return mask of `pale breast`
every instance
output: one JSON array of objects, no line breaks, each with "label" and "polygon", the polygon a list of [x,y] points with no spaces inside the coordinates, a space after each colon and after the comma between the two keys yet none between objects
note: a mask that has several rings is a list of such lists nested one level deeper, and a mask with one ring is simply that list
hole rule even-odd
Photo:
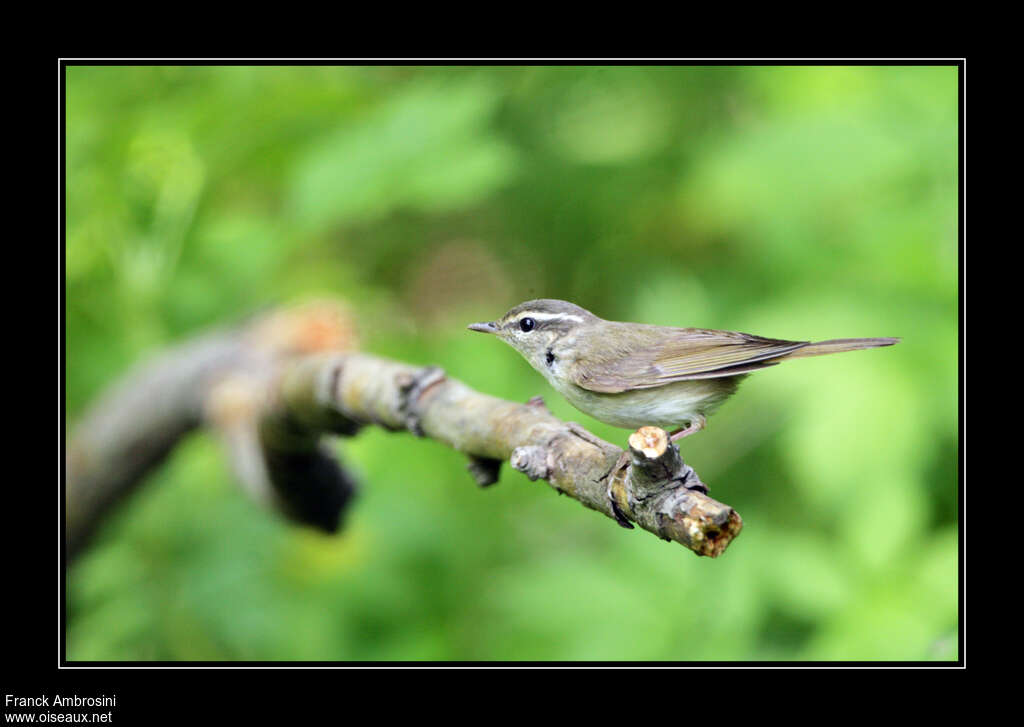
[{"label": "pale breast", "polygon": [[687,425],[696,414],[707,416],[735,391],[742,376],[682,381],[655,388],[636,390],[613,394],[596,393],[570,384],[554,385],[576,408],[599,420],[614,426],[633,429],[648,425],[658,426],[667,430],[675,429]]}]

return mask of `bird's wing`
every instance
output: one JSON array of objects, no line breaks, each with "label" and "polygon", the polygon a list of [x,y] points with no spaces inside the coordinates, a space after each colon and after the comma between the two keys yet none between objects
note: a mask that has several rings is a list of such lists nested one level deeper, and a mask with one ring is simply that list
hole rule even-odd
[{"label": "bird's wing", "polygon": [[616,342],[584,360],[572,362],[568,374],[575,385],[594,392],[615,393],[633,389],[652,388],[679,381],[738,375],[776,364],[779,358],[809,343],[771,339],[734,332],[687,328],[655,328],[654,327],[625,328],[608,337]]}]

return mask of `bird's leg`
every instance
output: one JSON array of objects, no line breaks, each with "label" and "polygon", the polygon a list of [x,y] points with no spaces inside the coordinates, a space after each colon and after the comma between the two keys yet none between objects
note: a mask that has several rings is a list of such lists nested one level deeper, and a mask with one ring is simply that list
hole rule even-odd
[{"label": "bird's leg", "polygon": [[[678,440],[697,432],[704,428],[706,424],[706,418],[702,415],[697,415],[689,422],[687,427],[678,429],[670,434],[670,442],[674,443]],[[707,494],[708,490],[705,484],[700,482],[698,477],[696,485],[686,485],[686,477],[681,481],[687,489],[699,491]],[[692,473],[692,468],[688,473]]]},{"label": "bird's leg", "polygon": [[705,428],[706,422],[706,418],[702,415],[697,414],[692,418],[686,427],[676,430],[670,434],[670,440],[673,444],[680,439],[695,433]]}]

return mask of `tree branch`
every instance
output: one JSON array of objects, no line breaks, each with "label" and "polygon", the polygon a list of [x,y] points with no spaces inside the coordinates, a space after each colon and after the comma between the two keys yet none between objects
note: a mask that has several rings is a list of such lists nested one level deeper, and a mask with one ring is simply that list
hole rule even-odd
[{"label": "tree branch", "polygon": [[281,384],[282,407],[298,420],[379,425],[393,431],[405,429],[445,444],[470,456],[470,471],[480,484],[489,484],[497,478],[496,463],[506,461],[532,479],[545,479],[553,488],[612,518],[616,517],[608,497],[608,477],[612,478],[611,492],[621,511],[644,529],[681,544],[700,555],[718,556],[739,532],[743,522],[733,509],[708,497],[703,484],[662,430],[645,426],[631,437],[631,466],[611,473],[623,451],[574,425],[555,418],[536,398],[527,404],[518,404],[478,393],[434,367],[421,368],[360,353],[311,357],[289,368]]},{"label": "tree branch", "polygon": [[[354,326],[346,309],[335,301],[320,301],[263,314],[236,328],[215,331],[172,348],[144,362],[98,398],[80,420],[66,449],[65,530],[69,556],[73,558],[84,546],[103,516],[171,452],[182,436],[207,422],[220,434],[241,482],[253,498],[295,517],[298,511],[286,506],[288,498],[279,496],[284,475],[279,459],[270,463],[265,456],[259,426],[267,398],[284,365],[316,351],[345,350],[355,346]],[[318,521],[328,522],[329,516],[319,516]]]},{"label": "tree branch", "polygon": [[361,426],[372,425],[431,438],[466,454],[470,475],[483,487],[497,482],[502,461],[614,520],[609,491],[623,514],[642,528],[703,555],[719,556],[743,526],[733,509],[708,497],[704,486],[660,428],[642,428],[630,437],[629,466],[612,472],[623,451],[574,425],[553,417],[538,396],[522,405],[478,393],[435,367],[418,367],[348,350],[354,346],[351,324],[343,310],[333,305],[318,304],[264,316],[239,330],[217,333],[172,350],[127,379],[97,403],[82,420],[67,453],[66,523],[70,555],[77,554],[103,514],[171,450],[182,434],[205,422],[220,435],[238,478],[251,496],[295,520],[335,532],[357,487],[323,439],[325,435],[353,436]]}]

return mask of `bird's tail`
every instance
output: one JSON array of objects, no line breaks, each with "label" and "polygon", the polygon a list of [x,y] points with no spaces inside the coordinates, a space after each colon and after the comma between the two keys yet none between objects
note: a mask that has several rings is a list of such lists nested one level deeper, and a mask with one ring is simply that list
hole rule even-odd
[{"label": "bird's tail", "polygon": [[795,358],[815,356],[848,351],[873,348],[894,345],[902,340],[899,338],[855,338],[851,339],[836,339],[812,343],[791,352],[784,358]]}]

